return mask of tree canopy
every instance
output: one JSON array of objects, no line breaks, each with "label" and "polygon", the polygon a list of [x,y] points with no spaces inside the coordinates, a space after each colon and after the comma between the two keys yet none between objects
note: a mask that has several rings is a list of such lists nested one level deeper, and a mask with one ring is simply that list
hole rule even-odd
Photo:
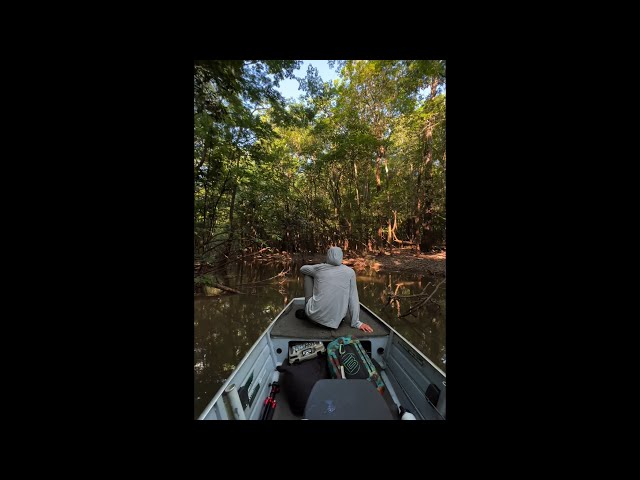
[{"label": "tree canopy", "polygon": [[286,101],[276,88],[283,79],[292,78],[302,62],[289,60],[250,61],[207,60],[194,62],[194,244],[197,260],[212,261],[236,252],[259,249],[268,246],[288,251],[324,251],[328,246],[337,245],[348,251],[374,250],[395,245],[411,245],[424,251],[446,240],[446,62],[437,60],[410,60],[336,61],[340,74],[334,82],[324,82],[311,65],[304,78],[297,78],[304,93],[297,101]]}]

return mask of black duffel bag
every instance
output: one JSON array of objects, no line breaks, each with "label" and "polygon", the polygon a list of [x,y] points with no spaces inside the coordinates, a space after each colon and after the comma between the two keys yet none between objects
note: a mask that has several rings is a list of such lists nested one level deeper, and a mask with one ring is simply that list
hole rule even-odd
[{"label": "black duffel bag", "polygon": [[277,370],[285,375],[279,381],[286,396],[292,413],[298,416],[302,416],[309,396],[313,387],[318,380],[330,378],[326,355],[319,354],[316,358],[292,365],[286,360],[282,365],[277,367]]}]

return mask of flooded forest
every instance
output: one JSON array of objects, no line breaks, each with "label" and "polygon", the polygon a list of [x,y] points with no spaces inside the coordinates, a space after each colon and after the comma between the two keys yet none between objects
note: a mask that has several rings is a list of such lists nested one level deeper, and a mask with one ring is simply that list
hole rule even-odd
[{"label": "flooded forest", "polygon": [[[360,300],[402,334],[437,365],[446,372],[446,62],[442,60],[339,60],[326,62],[332,73],[329,78],[306,60],[201,60],[194,62],[194,415],[199,413],[271,321],[292,298],[304,296],[299,267],[324,261],[328,247],[339,246],[344,252],[343,264],[355,269]],[[281,94],[281,82],[297,82],[297,97]]]}]

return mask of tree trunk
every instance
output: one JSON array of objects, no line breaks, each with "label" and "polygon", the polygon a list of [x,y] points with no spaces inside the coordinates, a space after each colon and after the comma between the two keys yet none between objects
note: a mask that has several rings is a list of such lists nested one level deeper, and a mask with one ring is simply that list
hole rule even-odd
[{"label": "tree trunk", "polygon": [[[226,250],[226,255],[229,256],[232,246],[234,238],[234,221],[233,223],[234,216],[234,212],[236,195],[238,187],[238,183],[237,178],[234,178],[234,184],[233,188],[229,214],[229,233],[228,242]],[[236,152],[236,171],[239,165],[240,156]]]},{"label": "tree trunk", "polygon": [[437,89],[439,85],[439,79],[437,75],[434,75],[431,82],[431,98],[434,99],[437,93]]},{"label": "tree trunk", "polygon": [[377,152],[376,165],[376,185],[377,191],[380,191],[381,187],[380,171],[381,165],[383,161],[386,162],[386,160],[384,156],[385,154],[385,150],[384,146],[381,145],[378,150]]},{"label": "tree trunk", "polygon": [[204,185],[205,187],[203,207],[203,221],[202,225],[203,229],[201,235],[202,250],[204,250],[204,247],[209,236],[206,229],[207,223],[207,205],[208,187],[208,183],[205,181]]},{"label": "tree trunk", "polygon": [[229,234],[226,252],[227,257],[230,254],[234,236],[234,225],[233,221],[235,201],[237,189],[237,183],[235,183],[232,192],[231,202],[230,206],[229,217]]},{"label": "tree trunk", "polygon": [[355,187],[356,195],[356,199],[358,207],[360,206],[360,202],[358,186],[358,176],[357,165],[355,161],[353,162],[354,170]]},{"label": "tree trunk", "polygon": [[[432,161],[433,153],[432,139],[433,125],[428,119],[424,129],[422,156],[422,161],[418,167],[418,175],[416,185],[416,207],[414,215],[415,235],[415,241],[418,246],[426,247],[425,240],[430,243],[428,239],[430,232],[425,232],[430,228],[430,223],[427,219],[425,213],[429,208],[431,203],[428,198],[428,194],[427,190],[430,178],[429,171],[429,167]],[[434,84],[432,82],[432,89]]]}]

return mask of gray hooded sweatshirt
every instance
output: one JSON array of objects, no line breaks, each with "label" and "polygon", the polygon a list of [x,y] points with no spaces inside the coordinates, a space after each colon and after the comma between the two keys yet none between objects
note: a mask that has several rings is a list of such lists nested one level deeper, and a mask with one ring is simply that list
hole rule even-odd
[{"label": "gray hooded sweatshirt", "polygon": [[327,263],[301,266],[300,273],[311,276],[314,280],[313,295],[306,304],[305,309],[306,314],[315,322],[331,328],[338,328],[343,318],[349,313],[352,327],[358,328],[363,324],[359,320],[360,305],[356,283],[356,276],[354,270],[342,264],[343,253],[339,247],[331,247],[327,253]]}]

